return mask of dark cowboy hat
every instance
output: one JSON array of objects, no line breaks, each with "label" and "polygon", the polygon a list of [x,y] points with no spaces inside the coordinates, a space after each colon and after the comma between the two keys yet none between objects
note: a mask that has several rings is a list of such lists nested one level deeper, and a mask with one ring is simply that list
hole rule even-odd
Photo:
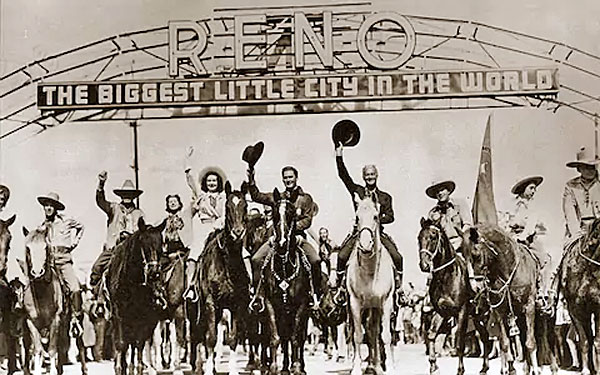
[{"label": "dark cowboy hat", "polygon": [[581,147],[581,148],[577,153],[575,161],[567,162],[566,166],[570,168],[576,168],[581,165],[595,166],[600,163],[600,159],[596,158],[592,151],[588,151],[585,147]]},{"label": "dark cowboy hat", "polygon": [[254,166],[261,156],[264,150],[264,144],[261,140],[254,145],[247,146],[244,150],[242,156],[242,160],[248,163],[250,168],[254,167]]},{"label": "dark cowboy hat", "polygon": [[344,119],[337,122],[334,126],[332,130],[332,139],[336,148],[338,144],[351,147],[357,145],[360,139],[360,130],[358,126],[354,121],[348,119]]},{"label": "dark cowboy hat", "polygon": [[437,199],[437,195],[440,190],[446,189],[448,190],[450,194],[454,191],[456,186],[454,182],[449,180],[447,181],[446,181],[435,183],[430,186],[426,189],[426,195],[433,199]]},{"label": "dark cowboy hat", "polygon": [[540,185],[543,181],[543,177],[541,176],[532,176],[523,179],[515,184],[511,189],[511,193],[518,195],[522,194],[524,192],[525,188],[531,184],[535,184],[536,187]]},{"label": "dark cowboy hat", "polygon": [[41,196],[37,197],[38,202],[43,206],[49,205],[55,207],[57,211],[58,210],[64,210],[65,208],[64,204],[60,202],[60,199],[58,194],[54,192],[50,192],[45,196]]},{"label": "dark cowboy hat", "polygon": [[143,191],[135,188],[134,183],[130,180],[128,179],[123,182],[122,188],[118,189],[114,189],[113,192],[118,196],[122,198],[125,197],[133,197],[133,198],[137,197],[143,193]]}]

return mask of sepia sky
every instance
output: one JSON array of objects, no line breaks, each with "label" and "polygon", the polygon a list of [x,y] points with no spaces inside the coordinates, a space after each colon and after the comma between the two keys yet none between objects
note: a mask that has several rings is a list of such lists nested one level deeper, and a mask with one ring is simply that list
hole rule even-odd
[{"label": "sepia sky", "polygon": [[[183,156],[187,146],[195,146],[194,167],[196,172],[208,165],[220,165],[236,187],[244,177],[245,166],[240,157],[245,146],[261,140],[265,142],[265,153],[256,166],[257,184],[261,190],[281,189],[280,168],[291,163],[300,170],[299,184],[319,203],[319,214],[313,222],[313,229],[323,226],[330,227],[333,239],[340,243],[351,227],[353,216],[351,201],[336,173],[334,151],[330,136],[332,124],[343,118],[352,118],[361,126],[362,139],[356,147],[345,149],[345,160],[351,175],[359,183],[362,164],[375,163],[380,171],[379,187],[393,195],[396,221],[385,229],[394,237],[406,259],[407,278],[422,283],[424,277],[418,269],[416,237],[420,218],[435,204],[423,192],[435,180],[452,179],[457,183],[456,197],[466,201],[469,209],[475,187],[481,143],[487,118],[492,113],[492,148],[496,202],[499,210],[513,209],[514,201],[509,189],[515,182],[528,175],[542,175],[545,179],[538,192],[535,205],[549,230],[544,242],[556,258],[560,252],[564,230],[561,206],[562,189],[566,180],[577,174],[564,166],[581,146],[593,147],[593,123],[573,111],[561,110],[556,113],[533,108],[520,109],[378,113],[263,116],[232,118],[157,120],[143,121],[139,130],[140,156],[141,207],[153,222],[164,217],[164,195],[178,193],[188,200],[189,192],[183,175]],[[6,211],[18,213],[19,218],[13,230],[15,254],[22,249],[21,226],[33,227],[42,221],[44,213],[34,197],[55,190],[67,207],[66,214],[80,219],[86,227],[84,238],[75,253],[76,263],[86,270],[99,253],[105,236],[106,218],[94,201],[97,172],[105,169],[109,172],[108,199],[117,200],[110,190],[120,186],[125,178],[133,178],[131,130],[122,122],[66,123],[19,142],[0,142],[0,182],[8,185],[13,192]],[[240,1],[162,1],[140,0],[94,2],[77,0],[0,0],[0,75],[39,58],[118,33],[166,25],[169,20],[189,20],[209,16],[214,8],[239,6],[247,3]],[[389,9],[404,14],[469,19],[568,43],[592,53],[600,54],[597,38],[600,33],[600,2],[592,0],[574,2],[521,0],[491,1],[373,1],[373,9]],[[255,5],[282,5],[286,2],[256,1]],[[328,4],[322,1],[305,4]]]}]

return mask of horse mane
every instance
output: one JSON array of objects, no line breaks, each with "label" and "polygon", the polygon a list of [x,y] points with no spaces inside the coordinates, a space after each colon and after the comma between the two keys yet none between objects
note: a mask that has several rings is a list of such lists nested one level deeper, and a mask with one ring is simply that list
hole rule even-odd
[{"label": "horse mane", "polygon": [[506,231],[496,224],[481,223],[470,229],[468,235],[463,237],[464,242],[467,246],[475,246],[481,242],[481,239],[494,244],[494,249],[502,253],[506,253],[506,249],[515,249],[518,247],[516,242]]},{"label": "horse mane", "polygon": [[131,249],[134,247],[140,232],[136,231],[122,242],[115,246],[108,269],[109,271],[109,283],[114,285],[114,290],[118,290],[121,285],[122,280],[131,279],[131,275],[127,267],[128,260],[131,253]]},{"label": "horse mane", "polygon": [[600,255],[600,218],[596,218],[593,222],[590,227],[589,234],[584,238],[586,244],[591,240],[595,240],[595,249],[591,256],[592,260],[597,260]]},{"label": "horse mane", "polygon": [[32,230],[27,234],[25,238],[25,242],[26,244],[31,242],[38,241],[44,242],[46,241],[47,233],[47,228],[43,226],[42,227],[38,227]]}]

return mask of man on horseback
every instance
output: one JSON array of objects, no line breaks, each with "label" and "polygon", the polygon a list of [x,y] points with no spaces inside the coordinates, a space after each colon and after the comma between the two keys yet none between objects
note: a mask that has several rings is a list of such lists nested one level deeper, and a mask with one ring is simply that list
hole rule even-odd
[{"label": "man on horseback", "polygon": [[436,204],[429,212],[428,217],[435,222],[439,222],[450,242],[459,256],[462,256],[461,251],[463,240],[462,235],[470,225],[465,219],[471,217],[468,213],[464,211],[462,206],[449,197],[454,191],[456,186],[453,181],[443,181],[432,185],[426,189],[426,195],[431,198],[437,200]]},{"label": "man on horseback", "polygon": [[[356,192],[362,197],[371,194],[375,194],[381,206],[379,221],[381,225],[381,242],[388,251],[393,261],[395,268],[395,283],[396,291],[400,296],[402,286],[403,258],[393,240],[388,234],[383,231],[383,225],[392,223],[394,220],[394,214],[391,194],[382,191],[377,187],[378,171],[375,165],[365,165],[362,170],[362,175],[365,186],[358,185],[352,179],[348,172],[343,160],[343,147],[342,143],[338,143],[336,150],[336,163],[339,176],[352,198]],[[356,224],[352,231],[341,244],[338,256],[337,271],[338,275],[336,284],[340,285],[346,271],[346,265],[351,253],[355,246],[358,236],[358,232]],[[356,210],[357,204],[353,198],[354,209]]]},{"label": "man on horseback", "polygon": [[0,184],[0,213],[2,213],[10,197],[10,191],[8,187],[4,185]]},{"label": "man on horseback", "polygon": [[71,329],[75,337],[83,333],[83,331],[80,321],[82,317],[82,298],[79,280],[76,276],[73,266],[73,259],[71,253],[78,245],[83,234],[84,230],[84,226],[75,219],[66,217],[58,212],[65,209],[64,204],[60,202],[58,194],[52,192],[44,196],[40,196],[36,199],[43,206],[45,217],[44,221],[39,228],[47,230],[48,242],[52,251],[54,259],[54,265],[61,282],[66,288],[70,296],[72,313]]},{"label": "man on horseback", "polygon": [[106,200],[104,188],[108,175],[107,171],[102,171],[98,176],[98,184],[96,192],[96,202],[98,206],[107,216],[107,237],[101,253],[96,260],[92,267],[90,278],[90,284],[94,289],[95,296],[98,297],[99,291],[99,285],[105,270],[110,262],[114,248],[129,235],[136,231],[138,220],[144,216],[144,212],[135,206],[134,199],[140,196],[143,192],[135,188],[131,180],[124,181],[122,188],[113,190],[114,193],[121,198],[121,202],[111,202]]},{"label": "man on horseback", "polygon": [[[296,223],[296,240],[298,245],[302,250],[310,263],[314,290],[315,294],[312,296],[313,308],[317,308],[318,304],[318,297],[321,293],[321,279],[320,258],[317,252],[306,239],[306,230],[310,228],[313,219],[314,203],[311,195],[303,191],[301,187],[297,185],[298,172],[296,168],[292,166],[287,166],[282,169],[282,180],[285,187],[284,196],[292,197],[294,190],[298,192],[296,200],[292,202],[298,213],[298,219]],[[249,168],[247,173],[249,186],[249,192],[253,201],[264,205],[273,207],[275,203],[272,193],[263,193],[256,187],[253,168]],[[267,255],[271,250],[272,246],[271,241],[266,241],[252,257],[253,273],[253,284],[255,287],[262,276],[260,273]]]}]

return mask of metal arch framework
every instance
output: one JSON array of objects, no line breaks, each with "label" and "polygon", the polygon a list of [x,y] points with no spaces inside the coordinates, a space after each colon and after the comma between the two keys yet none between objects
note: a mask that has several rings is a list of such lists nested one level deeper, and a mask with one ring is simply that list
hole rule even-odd
[{"label": "metal arch framework", "polygon": [[[375,111],[430,110],[521,107],[536,107],[555,112],[562,108],[571,109],[594,121],[600,109],[600,57],[563,43],[473,21],[405,15],[414,28],[417,40],[415,52],[403,68],[414,71],[456,68],[488,68],[554,65],[560,68],[560,98],[554,95],[536,96],[511,96],[463,99],[449,98],[432,100],[418,99],[390,101],[369,100],[347,103],[291,104],[226,107],[193,107],[164,109],[76,110],[41,112],[36,108],[36,84],[56,80],[114,81],[119,79],[164,78],[168,72],[168,27],[164,26],[116,35],[33,61],[0,77],[1,139],[28,129],[38,132],[68,121],[118,120],[265,114],[276,112],[272,106],[286,106],[285,113],[323,113],[341,111]],[[249,54],[254,59],[265,59],[270,68],[268,75],[288,74],[327,73],[331,71],[321,65],[314,51],[307,51],[304,73],[293,70],[293,52],[289,37],[292,33],[293,12],[304,12],[317,33],[323,27],[321,13],[324,7],[291,7],[215,9],[212,17],[195,21],[209,32],[208,48],[212,49],[212,57],[200,59],[210,77],[235,77],[240,74],[233,69],[233,14],[260,12],[266,15],[267,44],[253,46]],[[355,31],[371,12],[369,2],[326,6],[334,10],[333,33],[339,46],[334,55],[335,72],[364,73],[368,68],[364,62],[356,59],[356,41],[344,37]],[[381,58],[396,57],[396,53],[381,46],[381,40],[376,40],[373,49]],[[180,77],[189,77],[197,75],[189,61],[180,66]],[[388,25],[379,25],[379,33],[394,32]],[[197,40],[192,35],[182,43],[192,46]],[[244,75],[264,76],[266,72],[251,72]]]}]

